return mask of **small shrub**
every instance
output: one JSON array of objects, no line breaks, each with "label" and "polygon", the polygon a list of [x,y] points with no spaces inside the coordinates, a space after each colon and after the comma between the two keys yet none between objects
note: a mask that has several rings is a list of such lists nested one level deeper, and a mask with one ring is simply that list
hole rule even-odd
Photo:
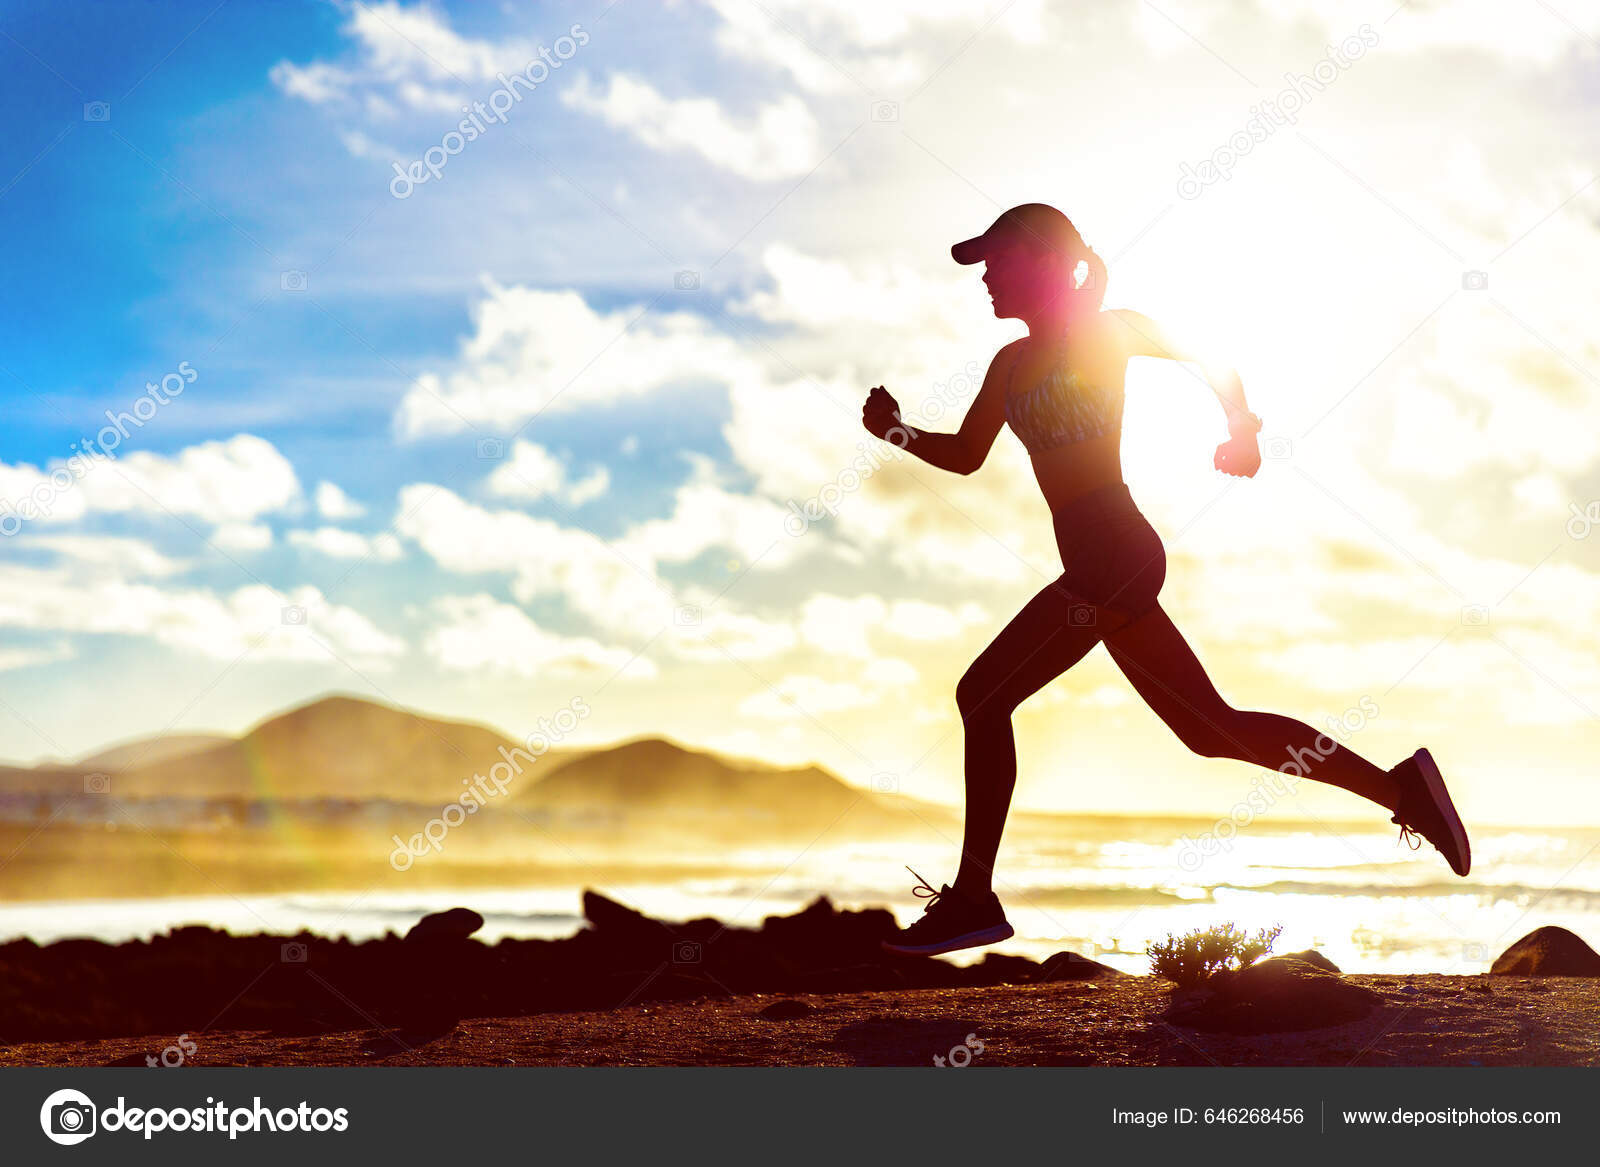
[{"label": "small shrub", "polygon": [[1198,985],[1213,973],[1225,969],[1245,968],[1270,952],[1282,930],[1281,926],[1258,930],[1253,936],[1228,923],[1205,929],[1196,929],[1180,937],[1169,934],[1166,941],[1150,946],[1151,972],[1186,988]]}]

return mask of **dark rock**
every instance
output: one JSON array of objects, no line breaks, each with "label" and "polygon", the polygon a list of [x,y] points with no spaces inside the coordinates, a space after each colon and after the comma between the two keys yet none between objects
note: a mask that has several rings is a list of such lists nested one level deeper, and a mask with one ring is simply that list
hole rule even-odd
[{"label": "dark rock", "polygon": [[792,1020],[809,1016],[816,1011],[806,1002],[794,1000],[781,1000],[771,1004],[760,1010],[758,1015],[769,1020]]},{"label": "dark rock", "polygon": [[1035,981],[1039,974],[1039,966],[1036,962],[1022,957],[987,952],[981,961],[967,970],[971,983],[990,985],[999,984],[1020,984]]},{"label": "dark rock", "polygon": [[477,912],[467,908],[458,907],[442,912],[426,915],[407,932],[404,939],[409,943],[433,943],[465,940],[484,925],[484,918]]},{"label": "dark rock", "polygon": [[627,907],[595,891],[586,889],[582,895],[583,916],[595,930],[623,935],[648,935],[657,937],[661,936],[662,924],[638,911]]},{"label": "dark rock", "polygon": [[1566,929],[1547,925],[1531,932],[1514,943],[1494,961],[1490,971],[1490,975],[1541,976],[1570,976],[1591,977],[1600,976],[1600,955],[1577,935]]},{"label": "dark rock", "polygon": [[1214,974],[1195,989],[1175,994],[1166,1016],[1171,1023],[1199,1030],[1244,1034],[1295,1031],[1341,1025],[1364,1017],[1382,1002],[1380,995],[1369,989],[1353,984],[1315,964],[1291,957],[1275,957],[1239,970],[1225,970]]},{"label": "dark rock", "polygon": [[1339,976],[1343,971],[1330,959],[1315,949],[1308,949],[1295,953],[1283,954],[1282,959],[1298,960],[1322,969],[1328,972]]},{"label": "dark rock", "polygon": [[697,963],[703,959],[703,940],[689,937],[680,929],[618,903],[592,890],[585,890],[582,899],[583,913],[590,926],[588,941],[595,954],[603,963],[624,968],[652,968],[664,961],[672,964]]},{"label": "dark rock", "polygon": [[1039,968],[1036,979],[1041,982],[1079,981],[1106,978],[1117,978],[1129,975],[1117,969],[1070,951],[1061,951],[1047,958]]},{"label": "dark rock", "polygon": [[561,940],[503,939],[490,946],[473,937],[482,918],[465,908],[426,916],[407,935],[357,941],[301,935],[233,935],[209,928],[182,928],[147,941],[112,944],[89,940],[0,944],[0,1044],[193,1032],[199,1027],[308,1035],[347,1030],[399,1035],[413,1046],[467,1018],[606,1009],[648,1001],[754,993],[794,995],[816,992],[891,991],[1037,981],[1040,968],[1030,960],[992,955],[974,965],[958,966],[941,959],[887,954],[880,943],[896,931],[894,916],[884,908],[845,912],[821,897],[794,915],[769,917],[756,929],[705,919],[676,923],[652,918],[591,891],[582,900],[589,926]]},{"label": "dark rock", "polygon": [[897,930],[893,914],[886,909],[868,909],[860,911],[841,911],[825,896],[820,896],[800,912],[786,917],[770,916],[763,919],[761,935],[792,958],[803,958],[808,953],[812,962],[826,950],[836,963],[879,962],[882,958],[881,942],[893,935]]}]

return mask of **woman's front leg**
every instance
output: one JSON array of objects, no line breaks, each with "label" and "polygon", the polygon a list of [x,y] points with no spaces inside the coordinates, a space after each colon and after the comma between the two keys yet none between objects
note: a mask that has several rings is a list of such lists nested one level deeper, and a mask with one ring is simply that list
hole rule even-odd
[{"label": "woman's front leg", "polygon": [[958,684],[956,695],[964,729],[965,821],[962,855],[955,886],[960,891],[978,896],[991,891],[995,863],[1016,782],[1017,760],[1011,715],[1021,703],[1085,656],[1101,638],[1100,614],[1056,581],[1036,595],[977,658]]}]

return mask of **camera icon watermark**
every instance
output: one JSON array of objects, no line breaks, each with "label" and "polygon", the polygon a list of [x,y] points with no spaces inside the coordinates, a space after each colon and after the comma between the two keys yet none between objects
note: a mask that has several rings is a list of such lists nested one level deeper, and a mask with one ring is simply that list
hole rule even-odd
[{"label": "camera icon watermark", "polygon": [[1489,280],[1488,272],[1479,270],[1469,270],[1462,273],[1461,286],[1463,290],[1472,291],[1482,291],[1487,289]]},{"label": "camera icon watermark", "polygon": [[900,107],[897,102],[885,100],[874,100],[871,106],[870,117],[873,122],[882,123],[891,123],[898,122],[900,118]]},{"label": "camera icon watermark", "polygon": [[111,121],[111,107],[109,102],[101,101],[90,101],[83,104],[83,118],[85,122],[102,123]]},{"label": "camera icon watermark", "polygon": [[1289,459],[1292,455],[1292,442],[1288,437],[1275,436],[1265,440],[1261,445],[1262,456],[1266,459],[1283,461]]},{"label": "camera icon watermark", "polygon": [[108,774],[101,772],[92,772],[84,776],[83,783],[84,793],[94,795],[102,795],[109,794],[111,781]]},{"label": "camera icon watermark", "polygon": [[1068,622],[1071,627],[1092,627],[1096,625],[1098,616],[1095,605],[1078,603],[1070,606],[1068,612]]},{"label": "camera icon watermark", "polygon": [[40,1124],[44,1133],[52,1142],[62,1145],[75,1145],[93,1136],[97,1129],[97,1107],[88,1096],[74,1089],[62,1089],[54,1092],[46,1098],[40,1109]]},{"label": "camera icon watermark", "polygon": [[700,288],[700,276],[697,271],[687,270],[680,270],[675,273],[673,279],[673,286],[676,291],[682,292],[695,291]]},{"label": "camera icon watermark", "polygon": [[687,940],[676,940],[672,946],[672,963],[677,964],[697,964],[701,962],[702,956],[702,947],[699,942]]},{"label": "camera icon watermark", "polygon": [[497,437],[485,437],[477,440],[475,452],[475,457],[481,461],[496,461],[502,459],[504,455],[504,441]]},{"label": "camera icon watermark", "polygon": [[1472,604],[1461,607],[1460,620],[1463,627],[1486,627],[1490,621],[1490,610],[1488,606],[1479,604]]},{"label": "camera icon watermark", "polygon": [[696,605],[679,605],[674,612],[674,623],[679,626],[686,627],[698,627],[702,622],[702,610]]},{"label": "camera icon watermark", "polygon": [[286,605],[281,610],[280,616],[282,624],[289,626],[305,626],[307,622],[307,611],[302,605]]},{"label": "camera icon watermark", "polygon": [[280,275],[280,287],[282,291],[299,293],[306,290],[308,282],[306,273],[301,270],[293,269],[284,271]]},{"label": "camera icon watermark", "polygon": [[296,941],[282,943],[280,950],[280,959],[282,963],[291,964],[303,964],[308,962],[308,948],[305,943]]},{"label": "camera icon watermark", "polygon": [[1481,942],[1467,942],[1462,945],[1461,954],[1461,959],[1466,962],[1485,963],[1490,959],[1488,946]]},{"label": "camera icon watermark", "polygon": [[880,794],[891,794],[898,793],[900,789],[900,782],[898,774],[887,772],[873,774],[869,780],[869,787],[872,792]]}]

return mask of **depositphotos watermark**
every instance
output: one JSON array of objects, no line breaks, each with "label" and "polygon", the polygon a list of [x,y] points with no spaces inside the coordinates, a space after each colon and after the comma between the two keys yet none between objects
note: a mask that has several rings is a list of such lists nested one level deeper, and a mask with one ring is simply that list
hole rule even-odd
[{"label": "depositphotos watermark", "polygon": [[1213,855],[1231,852],[1233,840],[1241,829],[1272,809],[1281,799],[1295,794],[1300,781],[1335,752],[1341,743],[1364,728],[1380,714],[1375,699],[1364,695],[1355,707],[1327,720],[1328,732],[1317,736],[1311,747],[1287,749],[1288,760],[1271,773],[1256,775],[1249,793],[1230,810],[1229,814],[1215,821],[1208,830],[1193,838],[1180,835],[1178,865],[1184,872],[1194,873]]},{"label": "depositphotos watermark", "polygon": [[1181,199],[1194,200],[1211,184],[1229,179],[1238,160],[1266,141],[1284,124],[1295,125],[1300,111],[1380,42],[1379,33],[1369,24],[1364,24],[1336,46],[1328,45],[1326,57],[1314,65],[1309,74],[1284,73],[1287,86],[1275,96],[1250,107],[1251,117],[1206,159],[1197,166],[1183,162],[1176,189]]},{"label": "depositphotos watermark", "polygon": [[946,1055],[934,1055],[932,1061],[934,1065],[940,1067],[963,1068],[971,1064],[974,1058],[986,1052],[985,1043],[974,1033],[967,1034],[963,1043],[952,1046]]},{"label": "depositphotos watermark", "polygon": [[47,1138],[60,1145],[76,1145],[96,1135],[123,1132],[141,1135],[147,1141],[159,1133],[178,1132],[209,1134],[226,1133],[231,1142],[243,1134],[269,1133],[346,1132],[349,1128],[348,1108],[314,1107],[305,1100],[293,1107],[270,1108],[256,1095],[249,1106],[231,1106],[225,1101],[207,1097],[205,1104],[191,1107],[129,1107],[121,1094],[114,1105],[101,1109],[83,1092],[68,1088],[51,1093],[40,1107],[40,1125]]},{"label": "depositphotos watermark", "polygon": [[394,847],[388,859],[396,871],[405,872],[421,857],[441,851],[448,833],[487,804],[490,799],[505,795],[514,780],[522,775],[524,759],[530,765],[566,738],[592,710],[581,698],[575,698],[551,718],[540,718],[535,729],[525,739],[525,748],[499,746],[500,761],[491,766],[487,776],[475,774],[461,783],[468,788],[425,824],[423,830],[405,839],[393,834]]},{"label": "depositphotos watermark", "polygon": [[522,71],[508,76],[503,72],[495,74],[501,87],[489,94],[487,101],[475,101],[469,106],[461,106],[461,112],[469,115],[443,136],[440,143],[427,149],[420,159],[403,168],[399,161],[392,163],[395,174],[389,185],[391,196],[402,200],[410,197],[415,187],[440,177],[449,158],[461,153],[467,145],[487,132],[493,124],[505,124],[507,115],[524,97],[523,88],[530,93],[590,41],[589,33],[575,22],[566,35],[556,38],[553,49],[541,45],[535,58],[529,61]]},{"label": "depositphotos watermark", "polygon": [[104,411],[108,422],[93,438],[85,437],[71,444],[72,454],[41,478],[27,494],[15,500],[0,499],[0,536],[9,537],[19,533],[24,522],[47,517],[53,512],[57,499],[85,477],[98,465],[114,460],[119,446],[131,436],[130,428],[141,429],[158,411],[198,378],[198,372],[186,361],[181,361],[174,372],[167,373],[158,384],[153,381],[145,383],[146,393],[134,399],[127,411]]}]

